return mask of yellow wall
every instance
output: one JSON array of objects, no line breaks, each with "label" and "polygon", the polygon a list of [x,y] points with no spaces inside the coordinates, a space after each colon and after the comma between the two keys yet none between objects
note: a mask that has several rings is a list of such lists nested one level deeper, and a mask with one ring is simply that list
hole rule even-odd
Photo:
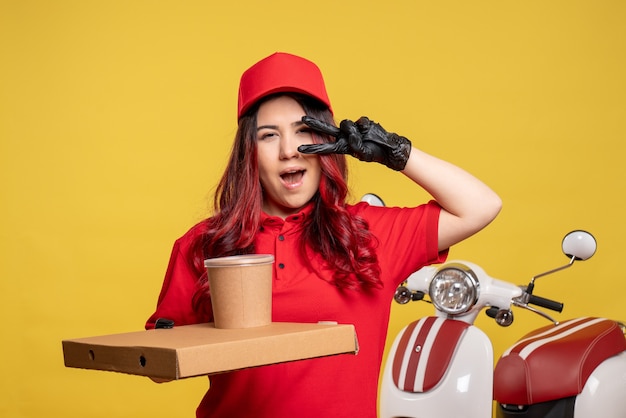
[{"label": "yellow wall", "polygon": [[[567,261],[560,251],[560,239],[570,229],[583,228],[595,233],[600,246],[594,259],[538,283],[542,295],[567,301],[561,319],[585,314],[625,319],[623,259],[626,110],[626,4],[620,0],[322,1],[303,3],[288,1],[74,1],[0,0],[0,318],[3,327],[0,348],[0,417],[158,417],[191,416],[207,384],[203,378],[158,385],[136,376],[64,368],[61,339],[139,330],[153,310],[173,240],[206,214],[208,198],[223,167],[235,128],[236,89],[240,72],[256,60],[278,50],[304,55],[317,62],[324,72],[338,119],[365,115],[412,139],[417,146],[467,168],[496,189],[504,199],[504,211],[488,229],[452,250],[451,257],[474,260],[493,275],[522,284],[533,275]],[[428,198],[398,174],[379,166],[353,163],[351,181],[356,199],[365,192],[377,192],[391,205],[415,205]],[[482,317],[477,323],[494,337],[496,354],[530,328],[546,322],[521,311],[511,329],[498,329]],[[395,332],[408,320],[431,312],[426,305],[394,308],[390,329]]]}]

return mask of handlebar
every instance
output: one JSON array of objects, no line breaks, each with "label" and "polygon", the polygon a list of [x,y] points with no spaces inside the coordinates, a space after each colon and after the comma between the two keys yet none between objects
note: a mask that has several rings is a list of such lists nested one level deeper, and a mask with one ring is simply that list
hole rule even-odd
[{"label": "handlebar", "polygon": [[[533,281],[527,286],[517,285],[491,277],[479,266],[467,260],[448,261],[445,265],[439,267],[431,266],[424,267],[410,275],[402,285],[396,289],[395,301],[401,304],[405,304],[411,301],[423,300],[426,294],[429,298],[425,301],[433,303],[439,313],[458,318],[468,322],[473,322],[479,312],[487,307],[487,315],[495,319],[499,325],[508,326],[512,321],[512,307],[517,307],[529,310],[555,323],[559,323],[545,313],[549,310],[561,313],[564,307],[563,303],[533,294]],[[437,292],[438,286],[445,288],[449,287],[451,282],[457,284],[465,296],[470,297],[472,289],[476,290],[480,283],[480,294],[464,306],[464,311],[460,312],[448,307],[457,304],[456,295],[445,291]]]},{"label": "handlebar", "polygon": [[563,303],[558,302],[553,300],[537,296],[531,294],[528,299],[528,303],[535,305],[561,313],[564,307]]}]

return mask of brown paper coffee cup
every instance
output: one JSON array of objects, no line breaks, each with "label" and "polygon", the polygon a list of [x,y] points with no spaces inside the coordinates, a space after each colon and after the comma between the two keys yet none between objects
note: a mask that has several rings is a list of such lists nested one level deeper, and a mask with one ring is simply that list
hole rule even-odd
[{"label": "brown paper coffee cup", "polygon": [[272,302],[272,265],[274,261],[274,255],[258,254],[245,255],[215,258],[205,260],[204,263],[208,276],[215,327],[220,328],[247,328],[271,324]]}]

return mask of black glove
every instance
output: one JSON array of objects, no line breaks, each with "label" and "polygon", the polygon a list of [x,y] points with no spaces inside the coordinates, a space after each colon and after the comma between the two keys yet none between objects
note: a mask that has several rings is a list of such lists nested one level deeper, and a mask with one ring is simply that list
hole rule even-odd
[{"label": "black glove", "polygon": [[398,171],[403,170],[409,157],[411,149],[411,142],[406,138],[386,131],[378,124],[371,121],[366,117],[362,117],[355,122],[348,120],[343,120],[338,128],[324,122],[305,115],[302,120],[306,125],[318,132],[336,137],[337,141],[333,143],[302,145],[298,147],[298,151],[305,154],[349,154],[362,161],[381,163],[394,170]]}]

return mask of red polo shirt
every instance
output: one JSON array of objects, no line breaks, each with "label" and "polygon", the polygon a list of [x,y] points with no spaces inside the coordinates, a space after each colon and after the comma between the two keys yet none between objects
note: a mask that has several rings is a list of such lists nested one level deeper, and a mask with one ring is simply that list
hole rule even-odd
[{"label": "red polo shirt", "polygon": [[[341,290],[331,283],[332,275],[319,258],[311,260],[315,269],[310,269],[301,259],[298,248],[302,222],[311,211],[310,207],[285,219],[263,215],[261,227],[255,238],[256,252],[275,255],[273,277],[273,322],[302,322],[333,321],[355,325],[359,346],[358,355],[347,354],[259,367],[211,376],[210,387],[196,411],[198,417],[318,418],[363,417],[375,418],[379,371],[385,344],[391,303],[395,287],[423,265],[443,262],[448,252],[438,252],[437,230],[440,208],[434,201],[416,208],[395,208],[377,207],[362,203],[348,207],[349,212],[365,218],[379,243],[377,250],[384,288],[367,291]],[[204,229],[203,223],[195,226],[175,243],[156,311],[145,326],[152,329],[155,319],[162,317],[174,320],[177,326],[207,321],[191,309],[191,298],[195,290],[197,278],[191,267],[190,242]]]}]

